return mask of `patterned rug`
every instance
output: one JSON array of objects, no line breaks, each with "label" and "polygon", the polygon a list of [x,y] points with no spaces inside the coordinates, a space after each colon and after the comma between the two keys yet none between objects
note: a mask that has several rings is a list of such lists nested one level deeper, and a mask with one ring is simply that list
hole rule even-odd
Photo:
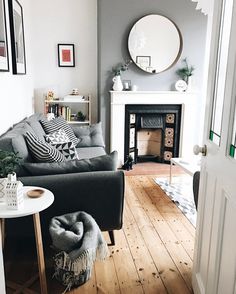
[{"label": "patterned rug", "polygon": [[197,214],[195,206],[192,188],[192,177],[188,176],[183,176],[179,177],[174,177],[172,178],[172,182],[173,183],[169,184],[169,178],[158,178],[154,179],[154,180],[166,194],[178,207],[189,220],[192,223],[195,228],[196,226],[196,220]]}]

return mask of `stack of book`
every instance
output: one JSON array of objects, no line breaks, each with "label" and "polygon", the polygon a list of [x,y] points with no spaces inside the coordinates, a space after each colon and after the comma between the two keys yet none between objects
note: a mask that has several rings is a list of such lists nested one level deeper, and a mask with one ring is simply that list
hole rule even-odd
[{"label": "stack of book", "polygon": [[71,108],[68,106],[63,106],[56,103],[57,104],[50,104],[46,106],[47,110],[46,108],[46,113],[54,113],[55,117],[62,116],[65,120],[70,121],[71,119]]}]

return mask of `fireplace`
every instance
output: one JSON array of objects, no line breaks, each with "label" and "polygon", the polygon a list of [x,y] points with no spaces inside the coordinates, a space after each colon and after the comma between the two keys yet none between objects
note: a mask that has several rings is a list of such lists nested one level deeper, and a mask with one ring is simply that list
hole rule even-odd
[{"label": "fireplace", "polygon": [[[175,150],[172,155],[187,158],[192,156],[192,149],[195,144],[199,142],[200,127],[199,126],[199,110],[196,97],[198,97],[194,93],[171,91],[110,91],[111,105],[110,136],[110,152],[116,150],[118,153],[118,167],[122,166],[128,153],[125,149],[125,140],[127,143],[127,136],[128,136],[126,123],[126,106],[139,106],[140,109],[144,109],[151,105],[150,110],[152,113],[157,105],[161,112],[161,107],[166,106],[171,106],[171,109],[166,109],[166,114],[177,113],[179,121],[175,130],[179,131],[175,139],[178,138],[180,132],[179,142],[175,142]],[[173,105],[177,106],[178,109],[172,109]],[[170,110],[174,110],[174,112],[170,112]],[[133,114],[139,115],[137,112]]]},{"label": "fireplace", "polygon": [[179,156],[180,128],[181,122],[181,116],[182,106],[180,105],[165,104],[157,105],[125,105],[125,131],[124,162],[128,156],[131,155],[135,163],[143,161],[150,161],[150,160],[163,163],[169,163],[171,158]]}]

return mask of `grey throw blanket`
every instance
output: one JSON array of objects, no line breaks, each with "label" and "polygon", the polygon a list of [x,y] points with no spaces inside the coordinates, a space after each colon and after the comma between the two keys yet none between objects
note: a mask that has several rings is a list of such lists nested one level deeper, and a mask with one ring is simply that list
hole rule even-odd
[{"label": "grey throw blanket", "polygon": [[[78,276],[88,270],[90,272],[96,259],[101,260],[108,256],[108,250],[107,245],[97,224],[93,218],[88,214],[84,212],[76,212],[52,218],[49,228],[50,235],[51,235],[53,247],[59,252],[55,257],[55,276],[60,278],[64,285],[69,289],[76,284],[76,279],[78,282]],[[60,275],[62,270],[67,271],[67,274]],[[68,273],[71,275],[68,277]]]}]

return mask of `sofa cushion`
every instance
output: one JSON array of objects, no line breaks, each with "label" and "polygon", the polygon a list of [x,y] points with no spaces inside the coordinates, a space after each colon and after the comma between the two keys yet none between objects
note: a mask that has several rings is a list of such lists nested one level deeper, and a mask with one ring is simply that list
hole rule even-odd
[{"label": "sofa cushion", "polygon": [[39,121],[39,120],[44,118],[46,117],[42,114],[34,114],[30,116],[30,117],[26,119],[26,122],[30,125],[34,132],[34,133],[40,140],[45,141],[44,137],[46,134],[42,126]]},{"label": "sofa cushion", "polygon": [[61,162],[65,161],[65,156],[54,147],[49,144],[49,143],[41,141],[37,136],[30,132],[26,132],[26,136],[25,136],[28,147],[31,152],[33,157],[39,162]]},{"label": "sofa cushion", "polygon": [[28,148],[26,144],[24,136],[27,131],[32,132],[33,132],[32,128],[26,123],[22,122],[22,123],[17,124],[9,131],[4,134],[0,137],[0,149],[1,149],[18,153],[18,156],[21,157],[23,161],[32,161],[32,159],[31,155],[28,150]]},{"label": "sofa cushion", "polygon": [[94,158],[89,159],[73,160],[65,162],[41,163],[22,163],[21,168],[21,172],[18,176],[29,176],[50,175],[59,174],[76,173],[96,171],[115,171],[117,168],[117,152],[115,151],[110,154],[108,154]]},{"label": "sofa cushion", "polygon": [[105,147],[105,143],[104,142],[102,133],[101,122],[99,122],[99,123],[88,126],[79,127],[79,126],[72,125],[72,127],[76,136],[76,137],[80,138],[80,140],[76,147],[90,147],[90,146],[94,147],[98,146],[101,147]]},{"label": "sofa cushion", "polygon": [[43,119],[39,121],[42,125],[47,135],[48,134],[52,133],[60,129],[63,129],[66,133],[71,141],[73,142],[75,146],[78,144],[79,140],[75,135],[71,127],[67,123],[63,117],[58,117],[54,119],[49,121]]},{"label": "sofa cushion", "polygon": [[63,129],[59,129],[59,130],[50,134],[46,135],[45,136],[45,141],[49,143],[55,144],[60,143],[69,142],[70,140],[66,133]]},{"label": "sofa cushion", "polygon": [[77,148],[77,152],[79,159],[83,159],[92,158],[100,156],[107,154],[106,153],[103,147],[85,147],[81,148]]},{"label": "sofa cushion", "polygon": [[77,151],[73,143],[74,142],[68,141],[69,142],[52,143],[48,143],[54,147],[60,152],[64,155],[66,160],[79,159],[78,156]]}]

